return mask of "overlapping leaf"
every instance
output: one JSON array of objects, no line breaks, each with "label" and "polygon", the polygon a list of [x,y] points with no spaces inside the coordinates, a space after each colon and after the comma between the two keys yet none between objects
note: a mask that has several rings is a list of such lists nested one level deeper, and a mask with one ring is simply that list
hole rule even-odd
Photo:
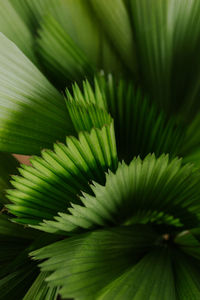
[{"label": "overlapping leaf", "polygon": [[28,250],[27,250],[32,242],[38,235],[36,231],[24,228],[18,225],[14,224],[9,221],[8,217],[4,215],[0,215],[0,267],[0,299],[21,299],[28,288],[31,284],[38,272],[36,265],[28,258]]},{"label": "overlapping leaf", "polygon": [[72,88],[73,90],[73,96],[67,89],[66,91],[67,97],[66,104],[74,126],[77,132],[84,131],[89,131],[93,128],[102,128],[105,124],[109,124],[113,121],[107,109],[107,100],[104,94],[104,92],[100,87],[97,80],[94,78],[94,90],[91,86],[87,79],[83,83],[83,93],[77,84],[74,84]]},{"label": "overlapping leaf", "polygon": [[0,217],[0,267],[0,299],[5,299],[22,300],[25,295],[25,299],[32,300],[38,299],[39,300],[50,300],[52,296],[56,297],[57,289],[49,288],[45,280],[48,274],[44,273],[39,274],[39,270],[35,262],[31,261],[28,253],[39,247],[43,247],[48,244],[56,241],[58,237],[52,235],[42,234],[38,231],[21,226],[10,221],[8,216],[1,214]]},{"label": "overlapping leaf", "polygon": [[[106,33],[102,32],[102,27],[98,23],[90,6],[88,1],[86,3],[80,0],[50,0],[46,9],[48,16],[43,18],[39,32],[38,45],[38,49],[37,53],[40,58],[41,63],[45,68],[52,81],[61,88],[65,88],[68,80],[78,80],[82,79],[87,75],[93,74],[98,70],[103,69],[107,72],[110,71],[118,73],[122,73],[123,67],[121,61],[118,57],[117,52],[107,37]],[[128,46],[129,55],[130,55],[132,44]],[[128,44],[132,42],[130,35],[128,38]],[[124,27],[128,27],[127,23]],[[123,48],[125,51],[126,47]]]},{"label": "overlapping leaf", "polygon": [[[35,240],[37,233],[8,222],[7,217],[0,216],[1,266],[0,299],[56,299],[59,291],[64,298],[73,297],[77,299],[172,299],[183,300],[200,298],[199,268],[200,252],[199,220],[200,216],[199,163],[199,114],[186,131],[180,124],[187,123],[198,110],[199,78],[200,21],[199,17],[200,5],[198,1],[121,0],[107,1],[57,0],[1,1],[0,30],[9,38],[33,61],[35,56],[30,48],[32,39],[25,22],[35,35],[39,26],[38,53],[41,63],[56,86],[63,88],[72,80],[80,81],[86,74],[89,80],[84,82],[82,87],[74,85],[72,93],[67,91],[66,107],[64,100],[45,78],[10,41],[1,35],[0,56],[0,150],[23,153],[39,153],[41,148],[50,147],[56,140],[63,141],[66,135],[77,132],[80,138],[68,137],[66,145],[56,143],[54,151],[44,150],[41,157],[32,158],[32,167],[24,166],[20,169],[21,175],[13,178],[13,186],[17,189],[9,191],[9,198],[13,204],[7,206],[16,217],[14,221],[31,225],[48,232],[75,236],[45,247],[34,252],[36,259],[47,259],[40,265],[43,272],[39,274],[35,263],[31,263],[27,256],[28,252],[58,239],[56,235],[46,241],[44,234]],[[151,101],[129,82],[99,76],[93,83],[90,75],[100,68],[117,73],[132,74],[151,96]],[[163,107],[169,113],[181,113],[176,121],[156,107]],[[118,165],[114,134],[116,136],[119,159],[131,162],[128,166],[123,162]],[[173,157],[177,155],[185,156],[183,160]],[[189,161],[195,162],[195,167],[185,163]],[[1,187],[7,186],[8,176]],[[13,172],[11,167],[6,174]],[[142,160],[147,154],[155,152]],[[2,168],[4,174],[6,162]]]},{"label": "overlapping leaf", "polygon": [[47,276],[49,276],[49,273],[47,272],[41,272],[36,279],[26,294],[23,298],[23,300],[57,300],[58,294],[58,287],[49,288],[46,281]]},{"label": "overlapping leaf", "polygon": [[117,144],[119,151],[120,158],[130,162],[134,156],[139,155],[143,158],[150,153],[154,153],[158,156],[163,153],[170,153],[171,156],[176,156],[179,152],[183,142],[184,134],[184,127],[177,124],[174,118],[168,118],[166,114],[155,105],[150,102],[140,89],[134,87],[133,83],[122,80],[116,80],[113,76],[109,75],[107,80],[105,76],[99,76],[99,84],[106,100],[108,109],[115,122],[115,130],[117,138]]},{"label": "overlapping leaf", "polygon": [[40,38],[38,41],[38,48],[39,56],[43,64],[48,71],[51,77],[61,88],[66,86],[71,79],[71,81],[75,80],[78,81],[86,76],[88,76],[95,72],[88,60],[87,57],[77,44],[73,40],[64,30],[56,20],[51,16],[47,16],[42,24],[42,28],[39,32]]},{"label": "overlapping leaf", "polygon": [[133,35],[131,26],[131,22],[123,0],[115,0],[111,1],[101,0],[90,0],[91,5],[105,32],[108,36],[114,47],[118,53],[127,69],[129,69],[133,74],[136,73],[136,65],[135,48],[133,40]]},{"label": "overlapping leaf", "polygon": [[184,300],[191,299],[198,300],[200,296],[200,281],[199,264],[200,264],[199,260],[192,259],[192,258],[179,252],[174,256],[175,274],[175,278],[177,294],[177,298],[180,300]]},{"label": "overlapping leaf", "polygon": [[86,299],[98,299],[99,291],[101,290],[127,270],[141,258],[154,244],[157,238],[157,234],[145,225],[136,225],[124,228],[117,227],[112,229],[102,230],[80,235],[76,237],[66,239],[36,251],[32,254],[38,259],[49,258],[42,265],[42,271],[53,271],[53,274],[47,279],[51,286],[61,285],[60,293],[65,298]]},{"label": "overlapping leaf", "polygon": [[6,189],[11,188],[10,179],[11,181],[11,175],[17,174],[17,168],[19,167],[19,163],[17,161],[12,155],[5,153],[0,153],[0,209],[2,209],[4,204],[8,202],[8,199],[5,197]]},{"label": "overlapping leaf", "polygon": [[23,54],[14,44],[1,34],[0,37],[0,126],[0,150],[17,153],[31,154],[38,153],[42,148],[46,147],[51,148],[53,142],[58,140],[63,141],[66,135],[74,131],[62,97],[56,90],[39,71]]},{"label": "overlapping leaf", "polygon": [[199,17],[200,5],[199,1],[177,0],[179,1],[169,0],[163,1],[155,0],[145,1],[131,0],[130,6],[134,33],[135,43],[137,50],[139,66],[141,73],[141,80],[151,94],[153,100],[158,102],[163,107],[170,112],[174,111],[182,112],[186,117],[184,121],[192,114],[196,113],[196,109],[199,108],[198,98],[199,90],[199,78],[200,66],[198,56],[200,47],[199,40],[200,34]]},{"label": "overlapping leaf", "polygon": [[16,44],[20,49],[30,60],[36,64],[37,62],[34,52],[34,48],[33,46],[34,40],[31,34],[31,33],[26,25],[19,16],[13,7],[9,0],[1,0],[0,3],[0,31]]},{"label": "overlapping leaf", "polygon": [[163,153],[169,153],[172,157],[178,154],[184,141],[184,135],[185,131],[183,126],[177,126],[175,118],[168,118],[166,114],[158,109],[156,105],[152,105],[139,89],[134,88],[133,84],[124,80],[117,80],[111,75],[107,76],[101,75],[94,79],[93,87],[87,80],[83,82],[82,91],[75,83],[72,94],[67,91],[68,101],[66,102],[72,120],[77,131],[85,130],[89,131],[93,127],[101,127],[104,123],[109,121],[109,114],[113,117],[115,126],[115,131],[118,150],[119,158],[130,162],[134,156],[139,155],[143,158],[149,153],[154,153],[158,156]]},{"label": "overlapping leaf", "polygon": [[120,300],[127,299],[132,299],[136,300],[143,299],[163,299],[167,300],[170,299],[175,300],[177,299],[172,266],[169,250],[160,248],[153,251],[148,254],[142,259],[134,266],[128,270],[122,275],[109,285],[97,299],[107,300],[112,299]]},{"label": "overlapping leaf", "polygon": [[56,1],[54,0],[33,0],[29,1],[19,0],[8,0],[15,9],[21,18],[27,25],[32,32],[34,34],[35,34],[39,26],[40,22],[42,18],[45,14],[48,7],[50,1]]},{"label": "overlapping leaf", "polygon": [[15,221],[31,224],[36,224],[45,219],[51,219],[59,212],[65,212],[70,202],[77,203],[80,201],[77,195],[82,191],[93,192],[87,182],[95,180],[103,184],[105,181],[105,172],[109,169],[115,171],[117,167],[117,157],[114,133],[113,124],[105,126],[101,129],[93,129],[91,133],[83,132],[79,134],[79,140],[74,137],[67,138],[67,145],[61,144],[55,144],[54,151],[46,150],[42,152],[42,158],[36,157],[31,160],[33,167],[25,166],[19,170],[23,177],[15,176],[12,182],[17,190],[10,190],[8,198],[15,204],[8,205],[10,212],[19,217]]},{"label": "overlapping leaf", "polygon": [[[191,228],[199,223],[200,212],[199,197],[200,199],[199,180],[199,173],[189,164],[181,167],[181,160],[176,158],[170,161],[168,155],[163,155],[157,159],[153,155],[149,155],[143,161],[139,158],[135,158],[128,167],[125,163],[118,167],[116,174],[110,173],[106,176],[106,182],[105,186],[97,184],[91,185],[94,195],[90,195],[84,194],[81,200],[84,206],[72,204],[72,208],[68,209],[71,215],[61,214],[58,220],[63,231],[71,231],[71,223],[78,227],[88,229],[100,226],[106,227],[111,225],[150,222],[156,223],[157,219],[161,223],[172,224],[176,226],[176,222],[172,223],[170,222],[177,219],[177,226],[181,225],[187,228]],[[173,218],[165,218],[165,214]]]}]

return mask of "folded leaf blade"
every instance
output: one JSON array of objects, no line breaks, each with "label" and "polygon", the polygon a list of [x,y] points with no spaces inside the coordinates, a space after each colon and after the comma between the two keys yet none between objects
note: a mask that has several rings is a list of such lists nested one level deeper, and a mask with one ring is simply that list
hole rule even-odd
[{"label": "folded leaf blade", "polygon": [[0,39],[0,120],[1,129],[0,130],[0,150],[17,153],[28,154],[38,153],[42,148],[46,147],[51,148],[53,143],[57,140],[63,141],[66,135],[73,132],[73,127],[62,97],[40,72],[20,51],[14,44],[1,34]]}]

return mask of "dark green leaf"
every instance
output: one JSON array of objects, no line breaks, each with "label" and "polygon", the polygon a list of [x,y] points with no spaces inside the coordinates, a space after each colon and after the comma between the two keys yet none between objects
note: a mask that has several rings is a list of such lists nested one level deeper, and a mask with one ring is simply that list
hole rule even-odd
[{"label": "dark green leaf", "polygon": [[47,284],[46,279],[49,274],[48,272],[41,272],[36,279],[26,294],[23,298],[23,300],[56,300],[58,296],[58,289],[57,287],[53,288],[49,288]]},{"label": "dark green leaf", "polygon": [[135,225],[128,227],[118,227],[89,233],[75,237],[66,239],[36,251],[31,254],[37,259],[42,259],[46,258],[47,260],[41,264],[42,270],[54,272],[48,279],[50,286],[54,286],[61,285],[60,293],[64,298],[87,299],[99,299],[98,296],[99,291],[122,274],[133,265],[152,247],[158,237],[148,226],[142,225]]},{"label": "dark green leaf", "polygon": [[2,208],[3,204],[8,203],[8,200],[5,196],[5,191],[6,189],[11,188],[10,182],[9,182],[11,179],[11,175],[13,175],[18,173],[17,168],[19,165],[18,161],[11,155],[6,153],[0,153],[0,209]]},{"label": "dark green leaf", "polygon": [[174,258],[175,279],[177,292],[178,300],[187,300],[189,299],[196,300],[200,299],[200,266],[199,261],[196,260],[191,258],[186,255],[182,254],[179,250]]},{"label": "dark green leaf", "polygon": [[173,272],[169,253],[167,249],[162,249],[155,250],[148,254],[142,259],[133,267],[128,270],[122,275],[105,288],[103,292],[100,292],[100,296],[96,299],[107,300],[112,299],[121,300],[128,299],[141,300],[159,299],[168,300],[176,300],[176,292],[174,284]]},{"label": "dark green leaf", "polygon": [[117,145],[120,158],[130,162],[134,156],[140,155],[143,159],[148,153],[154,153],[158,156],[164,153],[169,153],[172,157],[177,155],[179,152],[183,143],[184,133],[184,128],[180,126],[178,127],[174,118],[168,118],[166,114],[155,105],[150,103],[150,102],[140,89],[135,88],[132,82],[121,80],[116,80],[113,76],[109,75],[108,78],[101,76],[98,77],[98,82],[107,104],[108,110],[114,120]]},{"label": "dark green leaf", "polygon": [[[148,155],[143,161],[139,158],[135,158],[128,167],[124,162],[118,168],[115,174],[110,172],[106,176],[106,182],[105,186],[94,183],[91,187],[95,196],[84,194],[81,200],[84,206],[73,204],[69,210],[72,215],[61,215],[60,222],[60,226],[67,231],[71,230],[70,225],[72,222],[75,226],[88,229],[97,226],[109,226],[109,224],[122,224],[143,223],[147,218],[147,222],[172,224],[176,226],[176,222],[172,222],[177,220],[178,226],[182,225],[188,228],[199,224],[200,209],[199,200],[200,195],[199,184],[199,173],[189,164],[181,167],[181,160],[176,158],[170,161],[168,155],[163,155],[156,159],[154,155]],[[172,217],[167,219],[167,215]]]}]

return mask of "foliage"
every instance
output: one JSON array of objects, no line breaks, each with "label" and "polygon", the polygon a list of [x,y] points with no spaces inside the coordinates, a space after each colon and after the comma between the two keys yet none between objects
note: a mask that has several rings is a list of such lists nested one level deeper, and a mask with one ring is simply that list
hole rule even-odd
[{"label": "foliage", "polygon": [[[0,185],[1,189],[0,206],[0,299],[32,300],[84,299],[119,300],[168,299],[177,300],[200,299],[200,149],[200,113],[199,109],[200,75],[199,51],[200,47],[200,2],[195,0],[43,0],[0,0]],[[32,154],[31,166],[19,165],[10,153]]]}]

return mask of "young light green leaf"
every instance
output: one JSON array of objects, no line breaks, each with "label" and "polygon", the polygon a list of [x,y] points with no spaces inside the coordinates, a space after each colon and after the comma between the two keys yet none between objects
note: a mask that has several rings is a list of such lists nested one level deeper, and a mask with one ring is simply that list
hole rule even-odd
[{"label": "young light green leaf", "polygon": [[59,212],[65,212],[70,205],[70,202],[75,203],[80,203],[79,196],[81,191],[92,192],[88,184],[89,181],[94,180],[103,184],[105,181],[105,172],[109,169],[115,171],[117,167],[117,157],[114,133],[113,123],[100,129],[93,129],[90,133],[82,132],[79,135],[79,140],[74,137],[67,138],[67,146],[63,144],[55,144],[54,151],[46,150],[42,152],[42,158],[38,157],[34,157],[31,161],[33,166],[24,166],[19,170],[23,177],[17,176],[14,177],[12,183],[16,190],[9,190],[8,198],[14,203],[7,206],[12,213],[18,217],[15,221],[34,225],[45,219],[51,219]]},{"label": "young light green leaf", "polygon": [[110,115],[107,110],[107,104],[103,89],[101,90],[96,79],[94,81],[95,88],[94,86],[94,90],[88,81],[88,80],[83,81],[83,93],[77,84],[74,84],[72,88],[73,90],[73,96],[67,89],[66,91],[67,97],[66,104],[74,126],[77,132],[86,131],[90,132],[91,128],[102,128],[106,124],[111,124],[112,120]]}]

